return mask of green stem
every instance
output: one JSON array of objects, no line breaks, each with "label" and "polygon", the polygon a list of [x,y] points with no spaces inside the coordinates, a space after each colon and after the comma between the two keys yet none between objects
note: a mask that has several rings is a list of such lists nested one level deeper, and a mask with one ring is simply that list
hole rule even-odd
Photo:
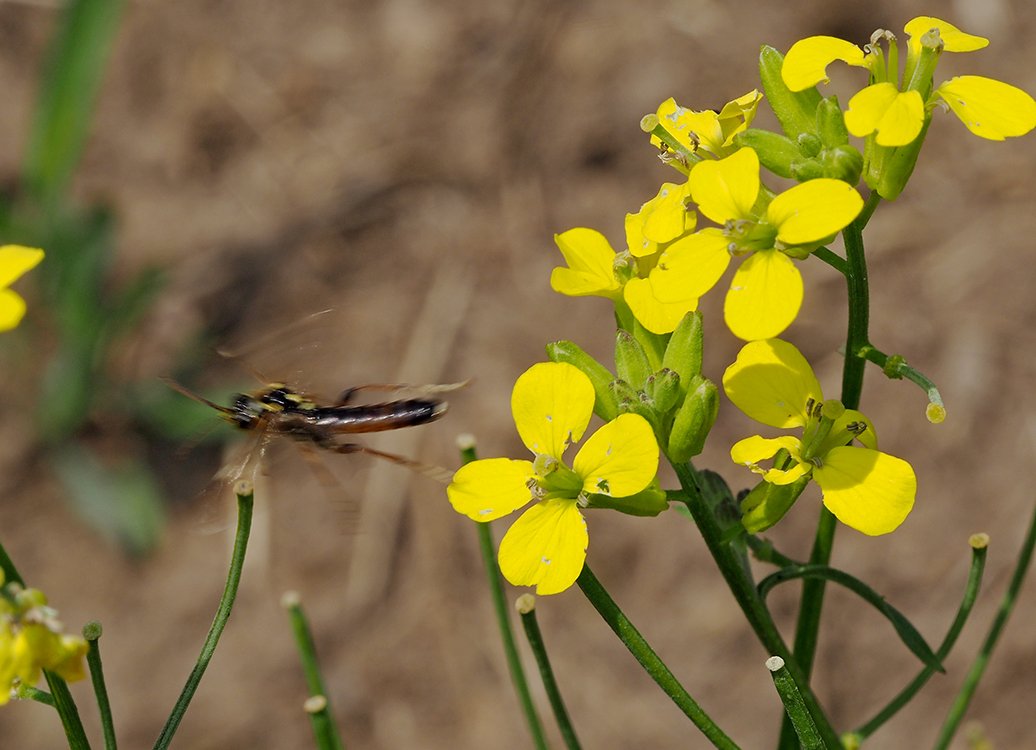
[{"label": "green stem", "polygon": [[835,253],[826,247],[820,247],[813,251],[812,255],[829,265],[843,275],[847,274],[847,265],[845,259]]},{"label": "green stem", "polygon": [[816,726],[802,699],[802,696],[795,682],[791,677],[783,660],[775,656],[767,660],[766,665],[771,672],[775,688],[785,708],[786,715],[794,727],[799,743],[799,747],[803,750],[823,750],[824,746]]},{"label": "green stem", "polygon": [[803,699],[828,748],[841,748],[840,741],[808,683],[808,679],[782,638],[769,612],[760,598],[740,559],[729,545],[724,543],[722,530],[701,492],[694,468],[687,463],[671,462],[682,488],[688,495],[687,506],[699,529],[706,544],[727,584],[757,637],[769,653],[782,658],[802,694]]},{"label": "green stem", "polygon": [[922,373],[909,365],[901,355],[888,355],[869,344],[858,354],[867,360],[881,367],[885,375],[891,379],[906,379],[917,385],[924,390],[929,401],[929,421],[938,422],[942,419],[932,419],[931,412],[932,406],[937,407],[936,414],[940,409],[944,418],[945,410],[943,399],[937,387],[933,381]]},{"label": "green stem", "polygon": [[104,677],[99,646],[99,642],[102,632],[101,624],[95,621],[86,624],[82,632],[89,645],[87,660],[101,720],[106,750],[116,750],[117,745],[112,714]]},{"label": "green stem", "polygon": [[546,750],[547,745],[543,727],[534,705],[523,668],[518,654],[515,640],[508,613],[500,571],[496,560],[490,523],[478,523],[477,525],[483,559],[505,654],[513,683],[535,746],[541,750]]},{"label": "green stem", "polygon": [[520,596],[517,605],[528,642],[537,662],[545,690],[553,710],[559,729],[568,750],[579,750],[580,745],[555,679],[535,613],[535,599],[530,593]]},{"label": "green stem", "polygon": [[[950,653],[971,612],[980,588],[985,562],[987,549],[985,545],[975,547],[973,542],[971,567],[963,598],[956,616],[936,654],[937,659],[941,664]],[[890,719],[914,697],[937,670],[925,666],[911,682],[871,719],[852,732],[862,742]]]},{"label": "green stem", "polygon": [[[479,535],[480,547],[504,651],[512,681],[535,746],[540,750],[546,750],[547,744],[542,724],[535,708],[517,649],[503,588],[502,578],[496,558],[490,523],[476,523]],[[477,459],[475,445],[466,441],[461,442],[461,455],[463,464],[467,464]]]},{"label": "green stem", "polygon": [[[841,400],[845,408],[854,409],[859,407],[866,362],[859,354],[869,343],[869,288],[865,253],[862,232],[881,199],[877,192],[871,192],[859,217],[842,231],[846,254],[845,276],[847,285],[848,309],[848,321],[843,370]],[[803,584],[794,640],[794,654],[806,680],[810,679],[815,655],[826,584],[823,579],[806,579]],[[836,527],[835,517],[822,506],[809,564],[830,565]],[[786,719],[783,724],[778,748],[791,750],[797,743],[792,724]]]},{"label": "green stem", "polygon": [[717,748],[735,750],[739,748],[701,708],[687,692],[620,609],[591,571],[588,565],[584,565],[577,582],[584,594],[606,622],[651,677],[686,715]]},{"label": "green stem", "polygon": [[297,594],[290,592],[283,597],[282,602],[288,611],[305,679],[310,696],[307,706],[317,745],[320,750],[343,750],[344,746],[342,742],[327,699],[328,693],[321,674],[316,654],[315,643]]},{"label": "green stem", "polygon": [[75,703],[65,681],[55,673],[45,669],[43,673],[50,689],[50,693],[66,734],[70,750],[90,750],[90,744],[87,738]]},{"label": "green stem", "polygon": [[16,583],[24,588],[25,582],[2,544],[0,544],[0,569],[3,573],[3,583]]},{"label": "green stem", "polygon": [[967,675],[960,691],[941,729],[937,740],[934,746],[935,750],[946,750],[960,724],[991,656],[993,650],[1013,610],[1020,589],[1028,570],[1036,543],[1036,509],[1035,509],[1011,580],[1002,600],[989,632]]},{"label": "green stem", "polygon": [[238,517],[235,541],[226,583],[217,611],[194,668],[190,674],[181,693],[154,746],[154,750],[163,750],[168,747],[194,695],[211,659],[231,613],[239,584],[249,535],[253,508],[253,490],[250,482],[241,479],[234,488],[237,497]]}]

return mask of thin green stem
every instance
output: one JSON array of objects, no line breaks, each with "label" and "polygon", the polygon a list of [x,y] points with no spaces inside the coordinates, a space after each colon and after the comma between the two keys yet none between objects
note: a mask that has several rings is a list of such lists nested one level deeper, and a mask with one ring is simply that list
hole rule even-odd
[{"label": "thin green stem", "polygon": [[813,255],[833,268],[843,275],[847,274],[847,265],[845,259],[829,249],[825,247],[820,247],[813,251]]},{"label": "thin green stem", "polygon": [[[859,407],[866,361],[859,354],[869,343],[869,288],[865,253],[862,232],[881,199],[877,192],[871,192],[859,217],[842,231],[846,254],[846,267],[844,273],[847,285],[848,309],[848,320],[843,369],[841,400],[845,408],[854,409]],[[807,682],[811,675],[816,649],[826,584],[823,579],[806,579],[803,584],[794,640],[794,654]],[[830,565],[836,527],[835,517],[822,506],[809,564]],[[784,720],[778,747],[784,750],[796,748],[797,739],[790,721]]]},{"label": "thin green stem", "polygon": [[29,686],[19,684],[15,689],[16,697],[21,700],[31,700],[48,706],[55,707],[55,702],[53,696],[48,692]]},{"label": "thin green stem", "polygon": [[939,390],[933,381],[922,373],[909,365],[901,355],[888,355],[869,344],[858,354],[867,360],[881,367],[887,378],[894,379],[905,379],[919,386],[925,393],[929,401],[929,406],[926,414],[931,422],[941,422],[945,417],[945,406]]},{"label": "thin green stem", "polygon": [[117,750],[117,744],[109,699],[104,678],[102,663],[99,647],[99,642],[102,632],[101,624],[95,621],[86,624],[82,632],[89,645],[87,660],[92,683],[95,694],[102,726],[106,750]]},{"label": "thin green stem", "polygon": [[815,723],[805,705],[797,685],[788,672],[784,660],[775,656],[767,660],[766,666],[770,670],[774,685],[785,708],[785,713],[795,730],[799,743],[799,747],[803,750],[823,750],[824,746]]},{"label": "thin green stem", "polygon": [[90,750],[90,744],[87,738],[74,700],[65,681],[55,673],[44,669],[43,674],[48,684],[53,702],[61,720],[69,745],[70,750]]},{"label": "thin green stem", "polygon": [[282,602],[288,612],[310,698],[307,702],[307,710],[309,714],[317,745],[320,750],[343,750],[344,746],[332,714],[327,697],[328,693],[320,671],[314,639],[297,594],[290,592],[283,597]]},{"label": "thin green stem", "polygon": [[16,583],[25,588],[25,582],[2,544],[0,544],[0,569],[3,573],[3,583]]},{"label": "thin green stem", "polygon": [[769,653],[781,657],[799,688],[805,703],[828,748],[841,748],[840,741],[809,685],[807,678],[777,629],[769,612],[760,598],[740,559],[729,544],[724,543],[722,530],[702,494],[694,468],[688,463],[671,462],[682,488],[688,495],[687,506],[711,554],[732,593],[757,637]]},{"label": "thin green stem", "polygon": [[536,659],[545,690],[553,710],[561,734],[568,750],[577,750],[581,747],[556,682],[535,613],[535,598],[530,594],[519,596],[518,608],[529,645]]},{"label": "thin green stem", "polygon": [[[985,563],[987,547],[983,546],[972,546],[972,559],[968,578],[964,594],[956,616],[941,644],[936,652],[936,658],[941,664],[951,651],[971,612],[980,589]],[[936,670],[930,667],[924,667],[911,682],[871,719],[866,722],[852,733],[862,741],[871,735],[914,698]]]},{"label": "thin green stem", "polygon": [[234,490],[237,496],[238,519],[234,546],[224,592],[195,666],[189,676],[181,693],[154,746],[154,750],[163,750],[168,747],[194,695],[212,657],[230,615],[239,585],[250,531],[253,507],[253,490],[250,482],[240,480]]},{"label": "thin green stem", "polygon": [[[540,750],[546,750],[547,746],[544,730],[532,699],[527,680],[518,653],[503,588],[502,578],[496,558],[490,522],[476,524],[478,531],[482,556],[504,651],[512,681],[535,746]],[[462,462],[466,464],[476,460],[476,452],[473,444],[466,444],[461,447]]]},{"label": "thin green stem", "polygon": [[1013,610],[1020,589],[1028,570],[1036,543],[1036,507],[1035,509],[1011,580],[1002,600],[989,632],[967,675],[960,691],[944,723],[934,746],[935,750],[946,750],[965,714],[998,640]]},{"label": "thin green stem", "polygon": [[577,582],[584,594],[606,622],[651,677],[712,743],[715,747],[728,750],[737,750],[737,746],[694,700],[624,614],[591,571],[588,565],[584,565]]}]

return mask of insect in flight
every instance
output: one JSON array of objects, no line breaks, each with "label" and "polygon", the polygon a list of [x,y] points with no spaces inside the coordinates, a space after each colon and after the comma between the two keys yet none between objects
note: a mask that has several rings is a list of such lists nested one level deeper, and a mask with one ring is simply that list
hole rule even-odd
[{"label": "insect in flight", "polygon": [[[387,460],[442,482],[449,481],[445,470],[350,441],[353,435],[385,431],[424,424],[440,419],[449,407],[438,395],[463,387],[467,383],[421,386],[389,385],[366,385],[346,389],[331,405],[321,405],[313,398],[282,383],[272,383],[254,392],[236,394],[228,406],[222,406],[168,379],[168,386],[184,395],[217,410],[224,419],[240,429],[253,432],[256,443],[246,453],[245,461],[235,469],[224,468],[224,478],[231,480],[245,477],[256,459],[261,458],[270,439],[276,436],[290,437],[307,447],[343,454],[363,453]],[[353,399],[363,391],[410,392],[410,397],[372,404],[354,404]]]}]

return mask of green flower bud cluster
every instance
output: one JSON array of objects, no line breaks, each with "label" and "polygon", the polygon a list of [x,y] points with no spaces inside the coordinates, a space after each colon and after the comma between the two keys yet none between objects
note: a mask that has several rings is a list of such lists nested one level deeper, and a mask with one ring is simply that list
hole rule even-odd
[{"label": "green flower bud cluster", "polygon": [[859,181],[863,167],[863,155],[850,144],[843,114],[836,97],[822,98],[815,87],[797,92],[790,91],[780,75],[784,56],[773,47],[763,46],[760,56],[760,70],[763,88],[785,134],[751,128],[737,135],[734,141],[740,146],[753,148],[758,154],[761,164],[777,175],[802,182],[819,178],[839,179],[854,185]]}]

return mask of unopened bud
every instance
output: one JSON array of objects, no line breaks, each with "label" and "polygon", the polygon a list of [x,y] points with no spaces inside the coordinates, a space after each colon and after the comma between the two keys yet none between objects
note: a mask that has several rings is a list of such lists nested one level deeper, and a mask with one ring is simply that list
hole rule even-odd
[{"label": "unopened bud", "polygon": [[751,128],[740,133],[735,136],[735,141],[738,146],[751,148],[757,153],[760,163],[767,169],[777,175],[786,178],[791,178],[791,166],[793,162],[801,158],[802,154],[797,144],[782,134],[760,129]]},{"label": "unopened bud", "polygon": [[849,135],[844,120],[844,115],[840,107],[836,95],[822,99],[816,110],[817,132],[824,148],[829,149],[849,144]]},{"label": "unopened bud", "polygon": [[863,155],[854,147],[850,145],[841,145],[825,151],[821,160],[824,176],[829,178],[838,179],[853,185],[858,184],[863,168]]},{"label": "unopened bud", "polygon": [[802,133],[816,133],[816,110],[822,98],[814,86],[798,93],[790,91],[784,82],[781,73],[784,57],[778,50],[769,46],[762,46],[759,63],[761,83],[766,96],[786,135],[794,141]]},{"label": "unopened bud", "polygon": [[757,533],[767,530],[781,520],[801,494],[811,478],[807,475],[788,485],[776,485],[762,480],[741,502],[742,524],[749,533]]},{"label": "unopened bud", "polygon": [[660,415],[665,415],[677,404],[681,396],[680,377],[677,373],[667,368],[662,369],[648,378],[648,392],[651,397],[654,409]]},{"label": "unopened bud", "polygon": [[619,379],[623,380],[637,390],[643,389],[652,370],[647,356],[639,341],[627,331],[619,329],[616,335],[615,355],[616,373]]},{"label": "unopened bud", "polygon": [[667,453],[672,462],[684,462],[701,453],[706,439],[714,424],[718,413],[719,400],[717,387],[713,382],[698,375],[691,384],[683,402],[676,414],[670,433]]},{"label": "unopened bud", "polygon": [[672,334],[665,350],[662,362],[663,366],[677,374],[681,383],[681,387],[685,392],[692,378],[701,374],[703,351],[703,318],[699,310],[686,313]]},{"label": "unopened bud", "polygon": [[615,378],[609,370],[573,342],[563,340],[549,343],[546,348],[547,356],[551,361],[568,363],[576,367],[588,377],[595,391],[595,399],[594,412],[605,421],[610,421],[618,415],[619,411],[615,394],[610,385]]}]

